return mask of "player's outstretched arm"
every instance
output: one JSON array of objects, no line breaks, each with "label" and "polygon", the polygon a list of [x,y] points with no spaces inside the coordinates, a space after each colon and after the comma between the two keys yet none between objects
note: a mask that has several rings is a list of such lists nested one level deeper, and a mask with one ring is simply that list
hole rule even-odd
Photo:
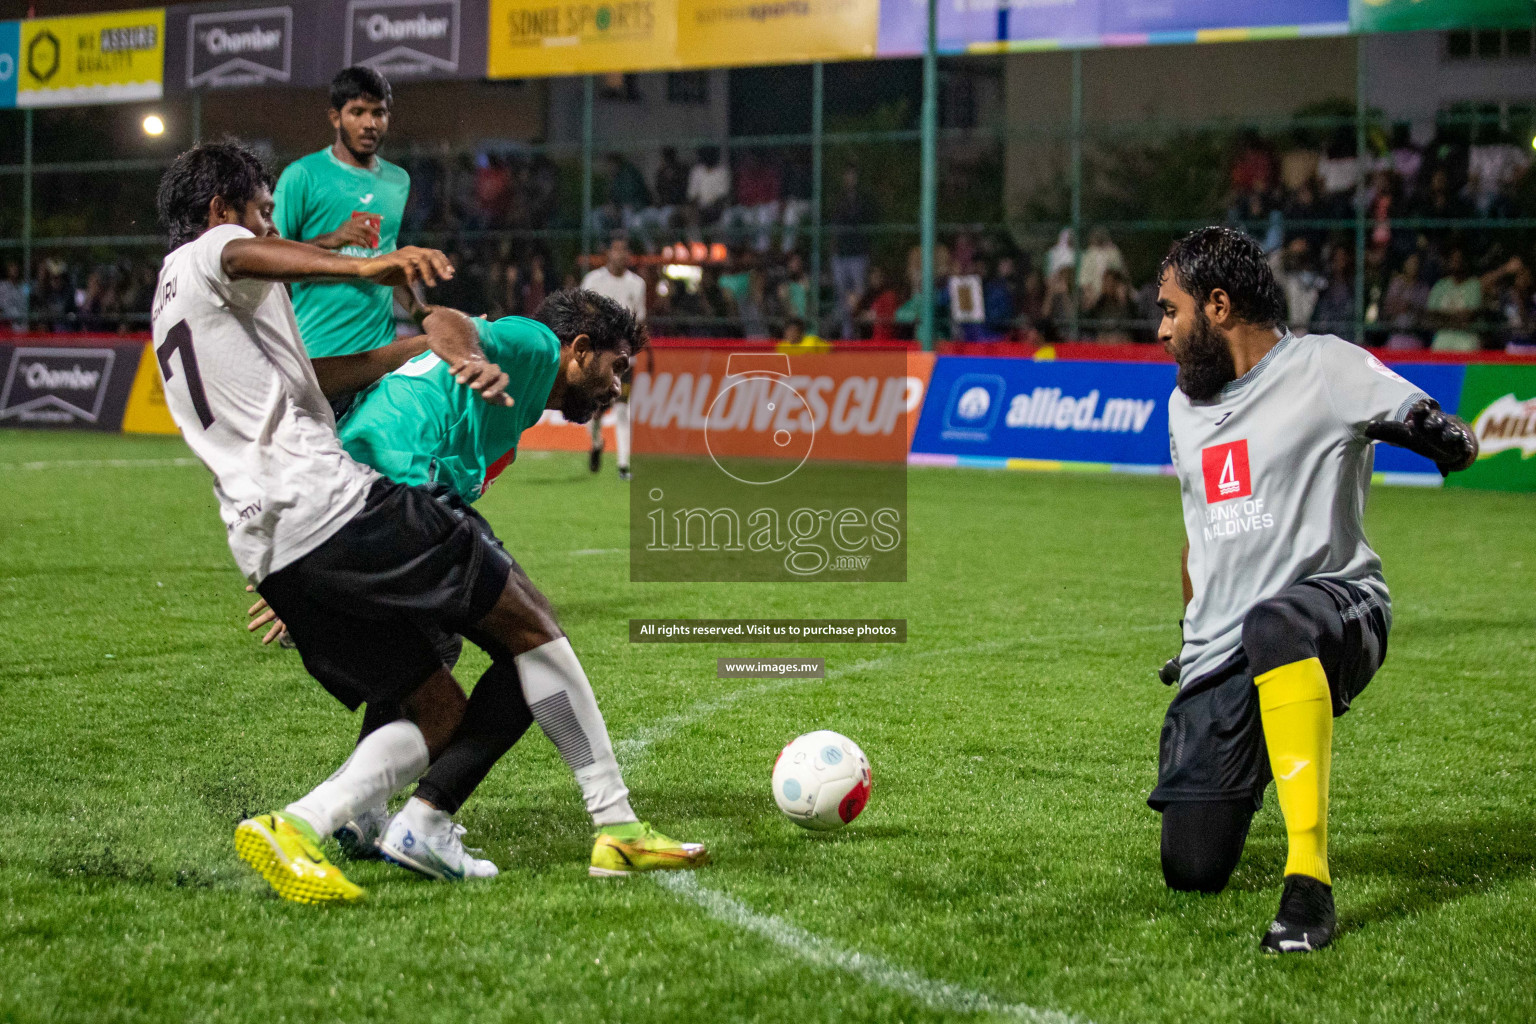
[{"label": "player's outstretched arm", "polygon": [[322,391],[327,399],[334,400],[348,396],[364,389],[427,350],[426,336],[418,335],[400,339],[388,345],[365,352],[347,355],[316,358],[311,360]]},{"label": "player's outstretched arm", "polygon": [[1476,436],[1468,424],[1458,417],[1444,413],[1433,399],[1425,399],[1414,404],[1402,421],[1383,420],[1367,424],[1364,429],[1366,437],[1408,449],[1433,461],[1444,475],[1469,468],[1476,461],[1480,448]]},{"label": "player's outstretched arm", "polygon": [[474,391],[484,400],[494,405],[509,407],[514,403],[512,397],[504,393],[510,378],[498,365],[489,361],[481,347],[474,323],[467,315],[448,307],[430,306],[421,321],[427,348],[446,362],[458,382]]},{"label": "player's outstretched arm", "polygon": [[342,256],[311,245],[270,236],[233,239],[225,245],[221,254],[222,269],[230,278],[293,282],[360,280],[388,287],[419,284],[430,287],[455,275],[447,256],[436,250],[408,246],[380,256],[364,258]]}]

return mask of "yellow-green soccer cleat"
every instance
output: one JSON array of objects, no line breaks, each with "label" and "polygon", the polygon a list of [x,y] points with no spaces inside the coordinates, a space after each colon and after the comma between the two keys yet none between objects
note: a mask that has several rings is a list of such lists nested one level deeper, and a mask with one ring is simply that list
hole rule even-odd
[{"label": "yellow-green soccer cleat", "polygon": [[351,882],[321,853],[318,836],[308,824],[292,815],[279,811],[244,820],[235,829],[235,845],[237,854],[260,874],[278,895],[287,900],[307,904],[321,904],[342,901],[354,901],[364,896],[364,890]]},{"label": "yellow-green soccer cleat", "polygon": [[596,832],[589,873],[593,877],[620,877],[647,871],[689,869],[709,864],[709,856],[704,844],[678,842],[658,832],[644,821],[605,827]]}]

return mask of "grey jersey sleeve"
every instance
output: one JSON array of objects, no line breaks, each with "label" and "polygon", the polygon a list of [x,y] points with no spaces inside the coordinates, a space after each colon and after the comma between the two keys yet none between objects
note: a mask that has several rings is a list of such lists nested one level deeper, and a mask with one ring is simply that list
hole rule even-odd
[{"label": "grey jersey sleeve", "polygon": [[1411,406],[1430,397],[1414,384],[1388,367],[1368,351],[1341,339],[1329,338],[1321,350],[1324,372],[1323,377],[1333,411],[1357,437],[1364,437],[1364,428],[1373,421],[1403,421]]}]

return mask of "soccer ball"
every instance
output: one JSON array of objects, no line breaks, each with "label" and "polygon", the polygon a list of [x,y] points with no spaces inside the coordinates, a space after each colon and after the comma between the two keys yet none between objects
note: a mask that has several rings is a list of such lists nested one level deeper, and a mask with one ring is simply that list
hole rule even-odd
[{"label": "soccer ball", "polygon": [[775,763],[772,775],[773,795],[781,811],[798,826],[815,831],[830,831],[843,828],[863,810],[870,796],[872,777],[868,759],[858,745],[843,735],[829,730],[821,730],[802,735],[784,747]]}]

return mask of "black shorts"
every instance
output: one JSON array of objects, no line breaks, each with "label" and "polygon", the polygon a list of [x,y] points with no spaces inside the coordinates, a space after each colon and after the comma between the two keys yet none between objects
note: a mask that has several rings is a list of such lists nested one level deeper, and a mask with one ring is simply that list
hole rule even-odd
[{"label": "black shorts", "polygon": [[371,488],[362,511],[321,546],[265,578],[257,590],[287,626],[309,672],[350,710],[366,702],[399,702],[444,665],[438,649],[446,634],[459,634],[485,616],[500,597],[514,564],[482,519],[470,509],[436,500],[428,489],[379,480]]},{"label": "black shorts", "polygon": [[1379,669],[1387,650],[1388,619],[1379,597],[1363,587],[1337,580],[1311,580],[1297,584],[1255,607],[1244,620],[1243,645],[1225,665],[1180,690],[1168,708],[1160,737],[1158,783],[1148,799],[1149,805],[1159,811],[1172,802],[1251,799],[1256,811],[1262,804],[1262,795],[1272,778],[1262,727],[1254,676],[1307,657],[1319,657],[1329,682],[1334,716],[1342,715]]}]

